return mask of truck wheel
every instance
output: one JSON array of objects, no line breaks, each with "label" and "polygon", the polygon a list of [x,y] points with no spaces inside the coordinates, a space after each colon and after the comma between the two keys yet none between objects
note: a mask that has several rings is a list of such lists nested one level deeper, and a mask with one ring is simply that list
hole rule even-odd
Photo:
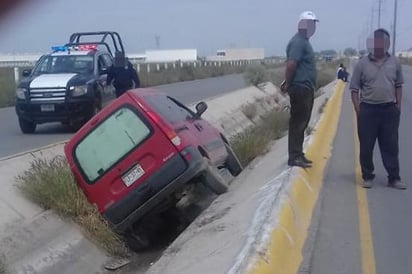
[{"label": "truck wheel", "polygon": [[207,167],[203,176],[203,183],[210,189],[215,193],[219,195],[224,193],[227,192],[228,188],[228,182],[220,173],[218,168],[209,164]]},{"label": "truck wheel", "polygon": [[242,172],[243,168],[243,167],[238,158],[234,152],[230,145],[225,143],[225,146],[228,153],[228,156],[226,160],[225,164],[228,169],[233,176],[237,176],[238,175]]},{"label": "truck wheel", "polygon": [[136,252],[142,251],[146,249],[150,246],[150,242],[149,237],[146,232],[141,231],[139,232],[131,231],[124,235],[124,239],[126,243],[127,246],[132,250]]},{"label": "truck wheel", "polygon": [[21,131],[25,134],[27,134],[34,133],[34,132],[36,128],[36,123],[32,122],[19,118],[19,124]]}]

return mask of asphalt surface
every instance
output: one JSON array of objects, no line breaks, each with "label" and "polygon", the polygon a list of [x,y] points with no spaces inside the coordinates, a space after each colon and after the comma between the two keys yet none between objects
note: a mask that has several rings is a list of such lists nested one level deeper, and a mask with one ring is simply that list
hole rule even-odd
[{"label": "asphalt surface", "polygon": [[[407,274],[412,273],[412,247],[411,242],[412,220],[412,170],[409,163],[412,150],[410,143],[412,135],[411,123],[412,115],[412,94],[408,91],[412,90],[412,67],[404,67],[404,73],[405,81],[400,130],[400,160],[402,180],[409,185],[409,189],[405,191],[392,189],[386,186],[387,181],[386,172],[383,166],[378,147],[376,145],[374,161],[377,176],[374,182],[374,187],[366,192],[367,207],[369,212],[368,216],[360,215],[365,220],[369,219],[370,230],[368,232],[372,239],[372,252],[362,252],[361,245],[362,236],[358,214],[361,212],[357,194],[357,186],[355,182],[355,161],[353,123],[353,113],[349,90],[346,90],[339,127],[328,169],[326,173],[319,215],[318,224],[318,230],[315,240],[313,253],[305,255],[311,257],[310,274],[355,274],[359,273],[398,274]],[[376,273],[371,267],[368,271],[362,270],[362,264],[368,261],[376,266]]]},{"label": "asphalt surface", "polygon": [[[38,125],[35,133],[27,135],[22,134],[19,127],[17,117],[13,108],[4,108],[0,110],[0,158],[40,147],[50,144],[68,139],[72,134],[69,128],[57,123]],[[236,90],[247,86],[241,74],[218,77],[165,85],[154,87],[157,89],[167,93],[179,100],[183,103],[188,104]]]}]

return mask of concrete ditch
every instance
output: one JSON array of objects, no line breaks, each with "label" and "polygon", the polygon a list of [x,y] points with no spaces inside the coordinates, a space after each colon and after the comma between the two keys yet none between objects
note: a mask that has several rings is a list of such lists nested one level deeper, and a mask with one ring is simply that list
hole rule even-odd
[{"label": "concrete ditch", "polygon": [[[36,157],[52,159],[55,155],[63,155],[64,142],[4,159],[0,159],[0,171],[3,190],[0,194],[0,212],[3,218],[0,223],[0,254],[4,254],[7,269],[13,273],[56,273],[56,271],[63,273],[101,273],[105,271],[103,266],[110,258],[95,246],[90,240],[85,237],[78,226],[71,222],[60,218],[50,211],[44,211],[36,205],[26,200],[17,190],[14,185],[14,178],[23,170],[27,169],[31,161]],[[287,101],[272,84],[268,83],[260,89],[251,87],[206,100],[210,108],[205,114],[205,118],[229,136],[236,134],[254,123],[253,118],[249,119],[242,110],[242,107],[248,104],[256,104],[258,112],[255,117],[267,111],[287,105]],[[229,213],[232,207],[228,206],[221,210],[213,208],[206,210],[194,223],[204,227]],[[330,95],[334,82],[332,84],[324,88],[324,94],[316,100],[316,105]],[[185,232],[167,249],[165,257],[169,254],[170,250],[177,250],[176,246]],[[157,274],[156,269],[166,260],[162,258],[148,271]],[[237,182],[245,178],[245,173],[233,184],[234,189],[241,186]],[[314,123],[320,116],[315,114],[318,108],[314,107],[314,117],[310,123]],[[285,148],[285,140],[280,140],[277,145]],[[280,150],[275,150],[277,154],[284,155]],[[211,216],[203,219],[204,214],[211,214]],[[213,204],[219,206],[219,198]],[[212,214],[210,210],[214,210],[220,214]],[[252,164],[251,169],[255,168],[257,164]]]}]

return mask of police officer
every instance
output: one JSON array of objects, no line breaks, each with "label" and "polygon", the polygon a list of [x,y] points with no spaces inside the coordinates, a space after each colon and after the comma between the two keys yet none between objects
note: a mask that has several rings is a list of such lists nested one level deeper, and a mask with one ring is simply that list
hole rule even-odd
[{"label": "police officer", "polygon": [[116,97],[118,98],[128,90],[132,88],[140,88],[140,81],[137,73],[133,66],[125,57],[124,52],[115,52],[114,63],[109,69],[106,82],[106,85],[111,85],[113,81],[113,85],[115,89]]}]

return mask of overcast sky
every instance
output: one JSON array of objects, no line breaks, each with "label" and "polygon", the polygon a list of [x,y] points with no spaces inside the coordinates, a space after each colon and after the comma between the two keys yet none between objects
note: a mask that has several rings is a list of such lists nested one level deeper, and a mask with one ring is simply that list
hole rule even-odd
[{"label": "overcast sky", "polygon": [[[377,0],[228,0],[56,0],[31,0],[32,4],[25,5],[8,16],[0,26],[0,52],[47,52],[51,45],[64,44],[72,32],[84,31],[111,30],[117,31],[122,35],[127,53],[141,53],[148,49],[156,48],[155,35],[160,36],[160,49],[197,48],[200,56],[214,54],[217,49],[233,47],[264,47],[266,55],[284,55],[286,44],[297,28],[297,18],[304,9],[314,11],[320,19],[317,32],[311,41],[316,51],[332,48],[339,50],[349,46],[358,48],[360,41],[364,46],[364,39],[359,39],[370,31],[372,8],[374,2],[377,9]],[[410,14],[412,7],[412,0],[399,0],[398,49],[407,49],[412,47],[412,18]],[[393,0],[383,0],[382,26],[391,29],[393,18]],[[374,26],[377,26],[377,11],[374,15]]]}]

